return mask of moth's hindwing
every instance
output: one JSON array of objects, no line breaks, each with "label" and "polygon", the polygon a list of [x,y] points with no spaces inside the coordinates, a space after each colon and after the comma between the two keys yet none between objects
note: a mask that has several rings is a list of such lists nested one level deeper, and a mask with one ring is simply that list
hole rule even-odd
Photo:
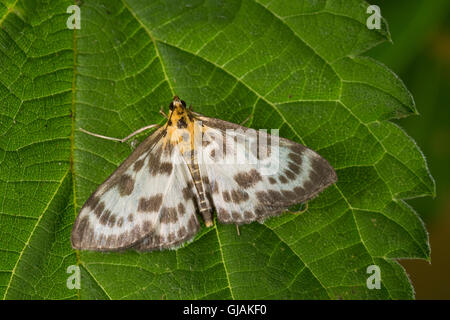
[{"label": "moth's hindwing", "polygon": [[[278,215],[287,210],[291,206],[308,200],[314,197],[324,189],[338,180],[335,171],[327,161],[315,152],[302,145],[280,137],[278,141],[278,155],[271,155],[271,142],[278,138],[270,135],[266,137],[257,134],[254,130],[221,120],[199,116],[198,119],[202,121],[203,127],[202,158],[200,168],[203,178],[209,184],[209,191],[220,222],[241,224],[248,223],[256,220],[262,222],[268,217]],[[260,140],[265,137],[270,142],[265,146]],[[238,154],[246,157],[244,162],[238,160]]]}]

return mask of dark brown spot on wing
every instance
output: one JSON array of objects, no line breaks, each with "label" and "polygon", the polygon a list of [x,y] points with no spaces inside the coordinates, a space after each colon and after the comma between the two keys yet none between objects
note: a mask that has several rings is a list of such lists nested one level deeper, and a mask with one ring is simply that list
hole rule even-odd
[{"label": "dark brown spot on wing", "polygon": [[219,220],[224,221],[229,221],[231,218],[230,214],[224,209],[223,208],[219,208],[217,213],[218,217]]},{"label": "dark brown spot on wing", "polygon": [[118,186],[119,194],[122,196],[130,195],[132,192],[134,188],[134,183],[135,183],[134,179],[131,176],[124,174],[120,177],[118,184]]},{"label": "dark brown spot on wing", "polygon": [[140,171],[144,164],[145,158],[143,159],[141,159],[135,162],[133,166],[133,170],[136,172]]},{"label": "dark brown spot on wing", "polygon": [[95,209],[100,200],[100,198],[95,196],[97,195],[94,193],[93,193],[86,202],[86,204],[84,204],[92,209]]},{"label": "dark brown spot on wing", "polygon": [[111,211],[109,210],[105,210],[101,216],[99,221],[102,225],[106,225],[108,222],[109,218],[111,214]]},{"label": "dark brown spot on wing", "polygon": [[284,199],[284,198],[281,193],[281,192],[273,190],[267,190],[268,198],[273,201],[270,202],[276,202],[283,201]]},{"label": "dark brown spot on wing", "polygon": [[288,179],[284,176],[282,174],[279,178],[280,182],[283,184],[284,184],[288,183]]},{"label": "dark brown spot on wing", "polygon": [[192,233],[194,233],[198,228],[198,223],[196,219],[195,215],[192,215],[190,219],[189,218],[188,226],[188,230]]},{"label": "dark brown spot on wing", "polygon": [[159,173],[160,168],[161,152],[161,148],[156,149],[158,150],[153,150],[149,155],[148,167],[149,169],[150,174],[154,176]]},{"label": "dark brown spot on wing", "polygon": [[178,238],[184,238],[186,236],[187,232],[185,227],[183,225],[180,229],[179,227],[178,233],[177,231]]},{"label": "dark brown spot on wing", "polygon": [[152,224],[151,222],[147,220],[148,221],[144,221],[143,224],[143,230],[145,233],[149,233],[152,229]]},{"label": "dark brown spot on wing", "polygon": [[118,238],[117,240],[117,244],[119,247],[123,246],[123,245],[128,238],[129,234],[128,236],[128,231],[121,233]]},{"label": "dark brown spot on wing", "polygon": [[163,154],[168,157],[171,155],[174,147],[174,144],[170,143],[166,143],[163,148]]},{"label": "dark brown spot on wing", "polygon": [[232,218],[234,221],[238,221],[242,220],[241,217],[241,216],[237,211],[233,211],[232,214]]},{"label": "dark brown spot on wing", "polygon": [[160,173],[170,175],[173,169],[173,165],[172,164],[168,162],[164,162],[163,164],[162,162],[159,169]]},{"label": "dark brown spot on wing", "polygon": [[252,213],[249,211],[245,211],[244,213],[244,217],[246,220],[250,220],[254,217],[253,213]]},{"label": "dark brown spot on wing", "polygon": [[178,206],[178,212],[180,216],[182,216],[186,213],[185,206],[181,203],[179,203]]},{"label": "dark brown spot on wing", "polygon": [[300,166],[292,162],[289,162],[288,168],[294,173],[298,175],[300,172]]},{"label": "dark brown spot on wing", "polygon": [[273,190],[269,190],[265,191],[260,191],[256,192],[257,199],[263,204],[269,205],[273,205],[283,201],[284,200],[284,196],[279,191]]},{"label": "dark brown spot on wing", "polygon": [[88,245],[92,243],[94,239],[94,229],[90,226],[85,230],[84,235],[82,239],[82,243],[85,245]]},{"label": "dark brown spot on wing", "polygon": [[297,143],[293,143],[290,147],[291,150],[295,153],[299,154],[303,153],[306,148],[306,147],[303,146]]},{"label": "dark brown spot on wing", "polygon": [[193,186],[191,182],[188,182],[186,188],[185,186],[182,190],[183,197],[185,200],[192,199],[194,196],[194,192],[193,194],[192,188]]},{"label": "dark brown spot on wing", "polygon": [[160,218],[161,223],[174,223],[178,221],[178,218],[176,208],[172,207],[166,208],[168,207],[164,207],[161,209]]},{"label": "dark brown spot on wing", "polygon": [[139,200],[138,211],[141,212],[158,212],[162,204],[163,196],[164,195],[160,193],[149,198],[148,199],[142,198]]},{"label": "dark brown spot on wing", "polygon": [[277,183],[276,179],[272,178],[274,177],[269,177],[269,182],[272,184],[276,184]]},{"label": "dark brown spot on wing", "polygon": [[295,180],[296,176],[296,174],[290,170],[286,169],[284,172],[288,179],[293,180]]},{"label": "dark brown spot on wing", "polygon": [[313,183],[323,185],[327,185],[336,181],[337,181],[337,177],[335,171],[331,166],[325,159],[320,157],[316,157],[312,162],[312,170],[313,170],[310,174],[310,179]]},{"label": "dark brown spot on wing", "polygon": [[86,236],[87,232],[90,228],[89,223],[89,217],[85,215],[78,223],[73,233],[72,231],[71,239],[72,243],[75,247],[79,247],[83,240]]},{"label": "dark brown spot on wing", "polygon": [[130,213],[127,218],[127,219],[129,222],[133,222],[134,220],[134,215],[131,213]]},{"label": "dark brown spot on wing", "polygon": [[294,192],[297,196],[297,197],[301,199],[305,197],[306,193],[305,189],[301,187],[300,188],[299,186],[294,188]]},{"label": "dark brown spot on wing", "polygon": [[249,199],[249,196],[247,192],[237,189],[239,190],[233,190],[231,191],[231,195],[233,202],[238,203],[245,201]]},{"label": "dark brown spot on wing", "polygon": [[99,217],[100,219],[101,214],[102,214],[105,207],[105,206],[104,202],[100,202],[95,209],[94,212],[98,219]]},{"label": "dark brown spot on wing", "polygon": [[117,222],[117,225],[120,229],[122,226],[124,221],[123,217],[120,217]]},{"label": "dark brown spot on wing", "polygon": [[253,169],[248,172],[242,172],[238,173],[234,176],[234,180],[238,183],[239,186],[245,189],[249,188],[255,185],[257,182],[262,181],[262,178],[260,174],[256,169]]},{"label": "dark brown spot on wing", "polygon": [[115,214],[111,214],[108,220],[108,225],[110,228],[114,227],[116,222],[116,218]]},{"label": "dark brown spot on wing", "polygon": [[215,194],[218,193],[218,185],[215,180],[214,182],[213,180],[212,184],[207,176],[203,176],[202,179],[204,185],[207,186],[206,190],[210,192]]},{"label": "dark brown spot on wing", "polygon": [[292,153],[291,152],[288,156],[290,160],[292,160],[293,163],[299,166],[300,166],[302,162],[302,157],[298,154]]},{"label": "dark brown spot on wing", "polygon": [[297,197],[297,195],[295,191],[287,190],[281,190],[282,195],[286,198],[291,200],[295,200]]}]

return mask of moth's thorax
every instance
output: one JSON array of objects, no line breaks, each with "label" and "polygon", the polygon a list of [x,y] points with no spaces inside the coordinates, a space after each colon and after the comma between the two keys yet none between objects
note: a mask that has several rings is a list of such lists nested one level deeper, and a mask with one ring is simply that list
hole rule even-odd
[{"label": "moth's thorax", "polygon": [[167,143],[171,143],[173,145],[178,145],[181,152],[191,151],[193,147],[194,125],[194,120],[192,116],[188,110],[178,101],[174,100],[173,105],[173,110],[169,114],[169,119],[167,125],[166,139]]}]

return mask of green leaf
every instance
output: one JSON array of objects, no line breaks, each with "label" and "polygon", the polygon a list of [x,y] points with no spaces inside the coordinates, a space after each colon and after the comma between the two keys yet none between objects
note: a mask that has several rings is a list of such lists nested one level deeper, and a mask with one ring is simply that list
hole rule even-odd
[{"label": "green leaf", "polygon": [[[434,183],[419,147],[391,120],[417,113],[411,96],[401,81],[385,66],[359,54],[390,37],[386,24],[379,30],[368,30],[365,26],[367,3],[359,0],[299,1],[264,0],[218,1],[191,0],[153,1],[123,0],[81,1],[81,30],[69,30],[66,26],[68,1],[0,0],[0,189],[0,296],[4,298],[97,299],[323,299],[406,299],[413,298],[413,289],[397,258],[430,258],[427,234],[421,220],[404,199],[434,194]],[[203,229],[193,242],[176,251],[111,253],[77,252],[71,249],[69,237],[74,220],[84,202],[96,188],[131,153],[131,146],[103,140],[84,134],[79,128],[110,136],[123,137],[143,126],[164,121],[158,112],[161,105],[166,107],[175,93],[193,105],[195,110],[206,115],[238,123],[251,116],[250,126],[256,128],[280,128],[280,135],[307,145],[329,160],[338,173],[338,182],[309,203],[309,210],[299,215],[286,214],[262,224],[254,223],[241,227],[239,237],[234,226],[220,225]],[[381,272],[381,289],[368,289],[366,285],[369,265],[379,265]],[[78,265],[81,270],[81,288],[70,290],[66,285],[69,265]]]}]

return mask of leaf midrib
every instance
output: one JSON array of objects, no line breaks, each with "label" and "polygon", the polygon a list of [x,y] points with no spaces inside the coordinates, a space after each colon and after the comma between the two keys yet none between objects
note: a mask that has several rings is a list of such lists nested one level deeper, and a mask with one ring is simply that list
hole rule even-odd
[{"label": "leaf midrib", "polygon": [[[74,154],[75,145],[74,142],[75,130],[76,122],[75,124],[76,114],[76,90],[77,68],[77,30],[75,27],[73,30],[73,64],[72,87],[72,92],[71,115],[71,125],[70,148],[70,170],[72,178],[72,196],[73,200],[74,220],[76,219],[77,213],[77,207],[76,205],[77,201],[75,172],[75,168],[74,163],[75,163]],[[81,262],[80,259],[80,254],[79,250],[75,250],[76,260],[76,265],[79,268]],[[78,301],[81,299],[81,289],[76,289]]]}]

